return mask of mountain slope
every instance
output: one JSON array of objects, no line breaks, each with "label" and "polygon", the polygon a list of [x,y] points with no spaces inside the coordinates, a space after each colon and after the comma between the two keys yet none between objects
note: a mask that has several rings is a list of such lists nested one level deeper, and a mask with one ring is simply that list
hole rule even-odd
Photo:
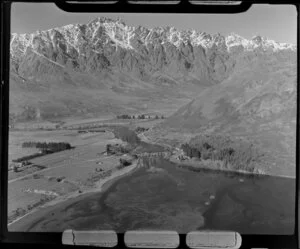
[{"label": "mountain slope", "polygon": [[204,133],[248,137],[274,158],[274,163],[272,171],[281,174],[295,175],[296,116],[297,86],[296,88],[297,69],[296,56],[292,55],[283,59],[280,54],[270,54],[258,53],[254,56],[252,55],[248,61],[244,61],[244,56],[237,59],[237,65],[230,76],[219,84],[206,89],[188,104],[182,107],[159,127],[162,130],[176,131],[187,134]]},{"label": "mountain slope", "polygon": [[243,38],[235,34],[225,37],[219,34],[211,35],[193,30],[179,31],[172,27],[161,27],[150,29],[143,27],[130,27],[120,20],[114,20],[106,18],[98,18],[86,24],[73,24],[44,31],[38,31],[32,34],[11,34],[11,106],[10,113],[16,120],[43,119],[48,119],[79,114],[136,112],[142,109],[156,108],[160,109],[169,108],[173,110],[179,106],[190,101],[205,89],[229,80],[235,73],[243,70],[249,64],[259,61],[265,61],[261,57],[270,56],[270,67],[276,67],[295,57],[296,49],[294,45],[278,43],[259,36],[249,40]]}]

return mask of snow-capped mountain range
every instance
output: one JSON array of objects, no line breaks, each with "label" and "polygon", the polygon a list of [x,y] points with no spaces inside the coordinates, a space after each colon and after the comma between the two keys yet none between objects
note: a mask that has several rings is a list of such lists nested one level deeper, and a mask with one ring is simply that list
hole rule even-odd
[{"label": "snow-capped mountain range", "polygon": [[105,115],[148,113],[161,113],[168,118],[151,132],[157,132],[157,137],[168,136],[172,130],[170,139],[174,139],[174,131],[181,135],[208,132],[256,137],[263,147],[269,148],[282,160],[278,172],[284,167],[294,171],[297,85],[297,56],[295,44],[279,43],[261,36],[256,36],[249,40],[233,33],[227,36],[217,34],[213,35],[193,30],[180,31],[173,27],[161,27],[150,29],[140,26],[132,28],[119,19],[98,18],[86,24],[73,24],[44,31],[38,31],[32,34],[11,34],[10,115],[11,123],[51,120],[60,121],[71,116],[88,117],[101,117]]},{"label": "snow-capped mountain range", "polygon": [[[44,31],[40,31],[30,34],[17,34],[13,33],[11,36],[11,52],[12,64],[19,69],[19,63],[23,61],[29,53],[34,53],[57,65],[64,66],[77,70],[84,71],[97,71],[109,66],[116,66],[123,67],[118,63],[122,61],[122,57],[126,57],[126,53],[130,53],[131,57],[137,58],[136,63],[131,59],[131,64],[133,63],[144,67],[145,74],[172,66],[175,60],[182,62],[188,71],[199,70],[196,65],[201,56],[213,71],[215,62],[220,66],[219,59],[227,66],[233,62],[230,57],[249,52],[269,53],[296,52],[296,46],[291,44],[283,43],[279,43],[260,36],[256,36],[249,40],[233,33],[227,36],[223,36],[219,34],[211,35],[204,32],[199,32],[194,30],[180,31],[173,27],[161,27],[150,29],[143,27],[135,27],[127,26],[121,19],[115,20],[107,18],[98,18],[86,24],[72,24]],[[172,71],[181,71],[178,64]],[[130,71],[133,68],[126,68]],[[142,64],[147,64],[146,68]],[[211,78],[215,80],[216,76]]]},{"label": "snow-capped mountain range", "polygon": [[[149,29],[141,26],[135,27],[129,26],[119,19],[115,20],[101,17],[86,24],[72,24],[43,31],[37,31],[31,34],[11,34],[11,92],[11,113],[24,119],[40,118],[52,116],[71,115],[75,112],[86,113],[103,111],[115,113],[128,106],[133,111],[144,106],[150,106],[154,100],[162,101],[170,98],[173,105],[179,99],[186,101],[194,98],[202,92],[203,88],[233,80],[242,83],[246,80],[252,88],[270,81],[280,79],[286,84],[280,88],[295,89],[294,78],[288,74],[283,74],[282,70],[296,70],[296,46],[291,44],[279,43],[261,36],[256,36],[249,40],[233,33],[227,36],[223,36],[219,34],[212,35],[194,30],[186,30],[180,31],[173,27],[160,27]],[[245,70],[251,71],[251,79],[245,79]],[[76,87],[81,89],[81,93],[75,93]],[[145,100],[145,96],[153,100]],[[281,79],[288,76],[288,80]],[[73,96],[77,96],[76,102]],[[253,81],[250,85],[249,80]]]},{"label": "snow-capped mountain range", "polygon": [[219,34],[212,35],[194,30],[180,31],[173,27],[160,27],[149,29],[141,26],[137,27],[128,26],[121,20],[114,20],[107,18],[98,18],[86,24],[72,24],[57,28],[50,29],[45,31],[37,31],[31,34],[20,34],[12,33],[11,40],[12,54],[16,51],[12,48],[17,48],[24,53],[28,47],[35,48],[38,40],[47,44],[52,43],[54,49],[57,41],[64,42],[68,51],[75,49],[79,56],[82,45],[87,43],[97,51],[97,45],[101,44],[105,44],[111,41],[115,43],[116,48],[119,47],[138,51],[138,47],[136,43],[142,43],[145,45],[158,43],[162,44],[169,43],[178,48],[182,43],[194,46],[201,46],[206,49],[211,48],[215,45],[219,48],[225,47],[228,52],[229,52],[240,46],[244,50],[248,51],[257,49],[277,51],[280,50],[296,50],[296,46],[292,44],[277,42],[258,35],[249,40],[242,37],[234,33],[227,36],[223,36]]}]

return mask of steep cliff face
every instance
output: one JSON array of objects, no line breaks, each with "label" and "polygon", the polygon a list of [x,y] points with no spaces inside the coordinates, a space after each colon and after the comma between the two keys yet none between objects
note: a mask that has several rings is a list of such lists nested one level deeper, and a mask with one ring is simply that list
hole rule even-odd
[{"label": "steep cliff face", "polygon": [[[87,24],[71,24],[66,26],[45,31],[38,31],[32,34],[11,34],[11,77],[12,113],[19,116],[24,114],[24,106],[35,111],[40,102],[39,111],[41,118],[51,114],[43,106],[52,106],[57,105],[57,114],[73,115],[72,102],[78,102],[75,109],[84,112],[103,111],[103,106],[107,105],[104,95],[114,108],[107,108],[107,112],[115,112],[119,106],[128,106],[128,99],[121,101],[116,101],[116,96],[131,97],[150,95],[154,98],[162,93],[174,100],[178,99],[178,94],[183,94],[186,99],[192,98],[202,92],[204,88],[229,82],[236,78],[245,81],[250,81],[250,77],[260,75],[263,82],[270,81],[276,77],[274,70],[279,73],[283,65],[294,67],[296,56],[296,47],[289,44],[280,44],[262,37],[258,36],[250,40],[245,39],[235,34],[225,37],[219,34],[211,35],[193,30],[179,31],[172,27],[162,27],[150,29],[143,27],[130,27],[120,20],[114,20],[106,18],[98,18]],[[82,94],[73,95],[74,87],[81,89]],[[97,91],[102,100],[95,101],[93,96]],[[68,102],[71,97],[77,96],[78,101]],[[55,98],[55,104],[50,98]],[[242,76],[248,72],[248,76]]]}]

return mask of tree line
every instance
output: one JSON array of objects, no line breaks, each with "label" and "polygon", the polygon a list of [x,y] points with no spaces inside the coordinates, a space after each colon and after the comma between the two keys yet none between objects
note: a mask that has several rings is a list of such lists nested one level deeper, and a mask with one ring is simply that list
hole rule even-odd
[{"label": "tree line", "polygon": [[56,152],[66,150],[68,150],[72,148],[70,144],[65,142],[38,142],[30,141],[28,142],[24,142],[22,145],[23,148],[37,148],[42,150],[43,151],[47,151]]},{"label": "tree line", "polygon": [[149,115],[142,114],[137,116],[133,115],[124,114],[120,115],[117,115],[117,119],[149,119],[153,118],[158,119],[163,119],[166,118],[162,115],[160,116],[158,115],[154,115],[156,116],[152,117]]},{"label": "tree line", "polygon": [[181,149],[184,151],[185,155],[191,158],[195,158],[205,160],[222,161],[226,168],[234,170],[245,170],[250,172],[254,171],[260,161],[260,159],[263,155],[252,144],[243,143],[239,141],[234,141],[234,143],[232,139],[231,147],[228,142],[227,144],[219,141],[215,143],[204,142],[200,142],[196,144],[190,144],[186,143],[181,145]]}]

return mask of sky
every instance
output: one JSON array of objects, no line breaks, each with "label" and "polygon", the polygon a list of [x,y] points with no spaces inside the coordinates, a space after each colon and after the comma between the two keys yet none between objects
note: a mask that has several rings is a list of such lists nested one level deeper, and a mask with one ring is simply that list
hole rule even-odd
[{"label": "sky", "polygon": [[154,14],[110,13],[100,14],[102,13],[71,13],[60,10],[54,3],[13,3],[11,14],[11,33],[32,33],[38,30],[46,30],[51,28],[58,27],[73,23],[87,23],[97,17],[104,16],[116,19],[119,17],[128,25],[133,26],[144,26],[150,28],[161,26],[172,26],[180,30],[193,29],[211,34],[219,33],[223,35],[227,35],[233,32],[249,39],[256,35],[260,35],[276,41],[296,44],[297,40],[297,12],[295,6],[289,5],[253,5],[247,12],[236,14]]}]

